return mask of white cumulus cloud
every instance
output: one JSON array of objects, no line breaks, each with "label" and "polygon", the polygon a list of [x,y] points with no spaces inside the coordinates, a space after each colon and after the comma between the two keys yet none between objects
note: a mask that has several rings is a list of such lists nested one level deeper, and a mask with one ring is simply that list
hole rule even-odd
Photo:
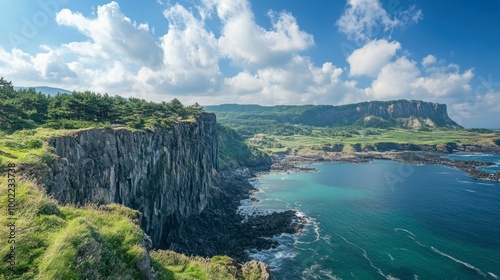
[{"label": "white cumulus cloud", "polygon": [[425,67],[427,67],[436,63],[436,57],[430,54],[425,57],[424,57],[422,61],[422,65]]},{"label": "white cumulus cloud", "polygon": [[[157,101],[178,98],[185,104],[255,103],[264,104],[342,104],[373,99],[397,99],[404,98],[456,103],[465,103],[459,98],[472,93],[470,84],[474,76],[474,69],[462,71],[457,65],[448,64],[432,55],[417,59],[397,41],[388,39],[375,39],[377,29],[388,31],[419,19],[422,14],[413,8],[401,12],[385,11],[378,0],[349,0],[344,13],[337,24],[349,34],[360,32],[363,44],[347,56],[348,67],[341,67],[331,61],[314,61],[307,53],[314,45],[314,36],[302,28],[294,15],[286,11],[268,13],[269,27],[257,24],[249,0],[201,0],[194,9],[164,1],[163,13],[168,30],[163,34],[154,34],[146,23],[138,23],[126,16],[116,2],[99,6],[95,15],[85,16],[75,11],[64,9],[53,18],[61,25],[73,28],[88,37],[81,41],[67,42],[57,47],[41,47],[41,51],[31,54],[19,49],[6,50],[0,47],[0,73],[15,84],[26,86],[44,85],[76,90],[91,90],[97,92],[144,98]],[[498,91],[488,90],[488,94],[475,97],[483,103],[496,100]],[[222,69],[221,62],[231,64],[231,70]]]},{"label": "white cumulus cloud", "polygon": [[384,39],[380,40],[372,40],[361,48],[354,51],[347,59],[350,66],[350,75],[355,76],[360,76],[364,75],[372,77],[376,77],[381,69],[393,58],[397,51],[401,49],[401,45],[398,41],[389,42]]},{"label": "white cumulus cloud", "polygon": [[404,26],[419,21],[422,16],[421,10],[417,10],[414,5],[403,11],[396,9],[389,12],[383,8],[380,0],[348,0],[347,3],[346,8],[337,23],[339,30],[347,35],[349,39],[362,43],[371,40],[384,32],[391,32],[395,27]]},{"label": "white cumulus cloud", "polygon": [[221,20],[223,25],[221,37],[218,39],[221,52],[234,63],[242,67],[262,67],[283,64],[292,58],[294,54],[307,49],[314,44],[314,39],[312,35],[300,29],[300,28],[294,16],[287,12],[276,13],[271,11],[268,14],[272,24],[272,28],[268,30],[260,26],[255,22],[254,15],[247,0],[236,0],[232,1],[216,0],[205,0],[204,2],[208,9],[215,9],[218,16]]},{"label": "white cumulus cloud", "polygon": [[154,68],[161,64],[163,55],[162,50],[150,33],[149,28],[147,24],[137,24],[123,14],[117,2],[112,2],[105,5],[99,6],[97,10],[97,18],[93,19],[86,18],[82,14],[73,12],[67,9],[61,10],[56,16],[56,20],[58,24],[73,27],[83,34],[89,37],[94,44],[86,46],[91,48],[93,54],[100,54],[105,58],[109,59],[111,58],[124,60]]}]

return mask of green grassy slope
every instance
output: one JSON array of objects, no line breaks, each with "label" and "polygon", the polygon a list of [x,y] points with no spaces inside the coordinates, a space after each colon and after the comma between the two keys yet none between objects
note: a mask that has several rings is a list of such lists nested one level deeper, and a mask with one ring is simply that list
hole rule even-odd
[{"label": "green grassy slope", "polygon": [[[261,273],[256,270],[243,273],[232,259],[220,256],[209,259],[197,257],[189,257],[170,251],[147,251],[143,232],[139,226],[139,212],[120,205],[75,207],[59,205],[32,182],[15,178],[16,194],[15,198],[16,210],[13,216],[8,215],[8,179],[3,175],[0,179],[0,225],[0,255],[2,259],[0,263],[0,279],[145,279],[143,269],[149,259],[154,271],[154,279],[259,279]],[[3,226],[15,222],[15,229],[12,233],[14,237],[9,239],[11,228]],[[10,266],[9,260],[15,259],[14,267]],[[11,258],[11,252],[15,252],[15,258]]]}]

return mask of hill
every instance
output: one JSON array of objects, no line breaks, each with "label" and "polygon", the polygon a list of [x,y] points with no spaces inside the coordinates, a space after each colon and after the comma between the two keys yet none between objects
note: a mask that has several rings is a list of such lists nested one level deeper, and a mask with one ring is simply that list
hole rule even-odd
[{"label": "hill", "polygon": [[461,127],[448,116],[446,105],[414,100],[396,100],[394,101],[373,101],[339,106],[327,105],[281,106],[269,106],[228,104],[216,106],[204,106],[205,111],[216,113],[222,123],[233,124],[244,124],[248,121],[264,123],[286,123],[320,127],[358,126],[369,127],[420,127],[424,126],[435,127]]},{"label": "hill", "polygon": [[58,94],[59,93],[69,94],[72,92],[70,91],[65,89],[52,87],[42,86],[36,86],[34,87],[14,87],[15,90],[27,90],[31,88],[35,88],[33,89],[37,92],[40,92],[47,95],[53,96]]},{"label": "hill", "polygon": [[396,126],[405,127],[418,127],[422,126],[439,127],[461,127],[449,117],[447,112],[446,105],[416,100],[395,100],[393,101],[373,101],[339,106],[325,105],[281,106],[270,106],[227,104],[216,106],[204,106],[205,111],[216,113],[222,123],[232,124],[241,123],[245,123],[245,120],[261,120],[282,123],[299,124],[311,126],[322,127],[350,126],[354,125],[368,127],[392,127]]}]

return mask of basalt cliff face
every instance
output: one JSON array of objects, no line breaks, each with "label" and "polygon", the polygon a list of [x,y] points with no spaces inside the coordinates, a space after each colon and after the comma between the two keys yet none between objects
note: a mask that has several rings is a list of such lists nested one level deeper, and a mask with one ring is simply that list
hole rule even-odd
[{"label": "basalt cliff face", "polygon": [[51,166],[44,182],[48,193],[62,203],[81,205],[92,203],[102,204],[119,203],[142,212],[141,228],[151,237],[154,247],[164,247],[170,230],[183,220],[203,212],[209,201],[209,191],[212,186],[218,163],[218,151],[216,119],[214,114],[202,114],[196,117],[196,122],[184,122],[173,125],[169,130],[159,130],[131,131],[127,129],[90,129],[77,132],[70,135],[51,139],[48,144],[54,148],[56,157]]},{"label": "basalt cliff face", "polygon": [[[133,131],[124,128],[90,129],[79,131],[66,136],[56,137],[49,140],[49,146],[53,148],[55,158],[44,171],[37,170],[32,174],[45,187],[47,192],[61,203],[77,205],[118,203],[140,211],[142,215],[141,227],[151,239],[153,248],[169,249],[186,254],[204,256],[227,255],[240,262],[249,261],[247,249],[268,249],[279,245],[270,237],[283,233],[296,233],[302,229],[306,220],[298,217],[294,211],[288,211],[252,217],[241,216],[237,211],[240,201],[248,197],[253,188],[247,179],[254,176],[253,169],[270,168],[271,160],[261,155],[256,158],[244,143],[228,136],[230,132],[219,131],[214,114],[206,113],[196,116],[196,122],[182,122],[174,125],[168,130],[155,130]],[[219,149],[226,152],[225,160],[221,160]]]},{"label": "basalt cliff face", "polygon": [[296,121],[307,125],[324,126],[335,126],[350,125],[368,121],[372,118],[379,118],[387,121],[396,120],[403,120],[403,125],[412,127],[424,125],[437,126],[461,127],[450,118],[448,117],[446,104],[442,104],[412,100],[397,100],[393,101],[375,101],[339,106],[332,106],[324,105],[312,107],[304,112]]}]

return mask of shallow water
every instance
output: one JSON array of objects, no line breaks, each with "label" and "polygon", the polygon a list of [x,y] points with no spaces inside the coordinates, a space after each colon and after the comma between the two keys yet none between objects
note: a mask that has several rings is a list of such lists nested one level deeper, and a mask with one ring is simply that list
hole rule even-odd
[{"label": "shallow water", "polygon": [[244,201],[240,210],[244,212],[266,212],[272,210],[295,209],[311,218],[303,233],[296,235],[283,235],[276,238],[283,244],[276,249],[251,253],[253,257],[275,266],[274,275],[279,279],[497,279],[500,273],[500,183],[475,180],[458,170],[436,165],[425,165],[417,166],[387,161],[376,161],[366,164],[334,163],[315,165],[319,173],[271,174],[259,177],[254,183],[260,191],[254,195],[258,202]]}]

